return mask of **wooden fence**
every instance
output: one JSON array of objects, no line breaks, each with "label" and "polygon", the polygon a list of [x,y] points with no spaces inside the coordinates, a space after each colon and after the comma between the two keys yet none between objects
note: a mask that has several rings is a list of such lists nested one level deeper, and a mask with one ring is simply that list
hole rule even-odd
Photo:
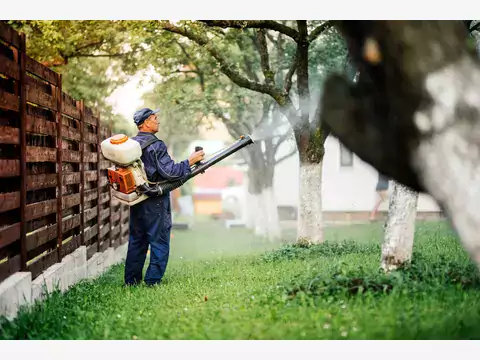
[{"label": "wooden fence", "polygon": [[128,242],[129,207],[111,199],[106,173],[110,163],[104,159],[99,150],[99,143],[111,134],[109,127],[102,125],[98,116],[80,100],[76,100],[62,91],[62,76],[26,55],[25,36],[16,32],[4,22],[0,22],[0,282],[17,271],[30,271],[33,279],[81,245],[87,246],[87,260],[95,253]]}]

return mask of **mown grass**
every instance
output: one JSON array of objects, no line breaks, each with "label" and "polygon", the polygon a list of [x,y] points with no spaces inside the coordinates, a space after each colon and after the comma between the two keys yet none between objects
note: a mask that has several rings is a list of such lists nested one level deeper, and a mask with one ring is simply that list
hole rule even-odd
[{"label": "mown grass", "polygon": [[380,255],[381,225],[377,224],[327,229],[327,244],[305,248],[289,245],[267,244],[253,237],[244,229],[225,230],[213,223],[200,223],[190,232],[174,232],[171,261],[163,285],[155,288],[141,287],[122,289],[123,265],[116,266],[98,280],[78,284],[64,295],[55,293],[46,301],[22,312],[14,322],[0,324],[0,337],[6,339],[476,339],[480,338],[480,277],[455,236],[444,223],[418,223],[413,264],[407,269],[387,276],[378,271]]}]

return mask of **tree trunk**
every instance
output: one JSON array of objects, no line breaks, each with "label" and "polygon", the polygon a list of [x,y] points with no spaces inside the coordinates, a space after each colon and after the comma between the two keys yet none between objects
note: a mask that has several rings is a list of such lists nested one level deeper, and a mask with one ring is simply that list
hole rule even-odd
[{"label": "tree trunk", "polygon": [[257,201],[256,199],[256,195],[251,193],[248,190],[247,195],[247,203],[245,207],[246,214],[245,215],[246,223],[246,227],[253,230],[255,228],[256,208]]},{"label": "tree trunk", "polygon": [[261,237],[267,237],[267,219],[266,206],[265,195],[263,191],[258,195],[256,197],[256,207],[255,230],[255,235]]},{"label": "tree trunk", "polygon": [[384,242],[382,247],[381,268],[387,272],[397,269],[410,262],[412,255],[412,251],[414,238],[415,224],[417,209],[418,193],[405,186],[393,181],[393,192],[390,200],[388,216],[386,225]]},{"label": "tree trunk", "polygon": [[264,201],[264,207],[267,219],[266,224],[266,228],[268,239],[272,242],[281,239],[281,232],[278,213],[277,203],[275,197],[274,190],[272,186],[264,188],[262,192]]},{"label": "tree trunk", "polygon": [[310,163],[300,161],[300,175],[299,204],[297,232],[297,243],[304,245],[322,243],[323,239],[322,193],[322,163]]},{"label": "tree trunk", "polygon": [[476,54],[466,47],[468,33],[461,21],[342,21],[337,23],[347,42],[349,51],[360,71],[359,82],[353,84],[334,75],[325,82],[322,119],[331,126],[333,134],[361,158],[382,173],[415,190],[428,192],[436,200],[450,220],[462,240],[463,245],[480,269],[480,216],[480,161],[480,65]]}]

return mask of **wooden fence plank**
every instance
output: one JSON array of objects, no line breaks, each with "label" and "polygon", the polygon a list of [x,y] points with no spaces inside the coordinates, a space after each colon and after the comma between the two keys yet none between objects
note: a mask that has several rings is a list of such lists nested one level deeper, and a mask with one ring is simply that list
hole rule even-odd
[{"label": "wooden fence plank", "polygon": [[20,161],[18,160],[4,159],[0,159],[0,178],[4,178],[20,176]]},{"label": "wooden fence plank", "polygon": [[105,236],[109,233],[110,229],[109,230],[109,225],[108,223],[102,227],[100,231],[100,239],[106,241]]},{"label": "wooden fence plank", "polygon": [[[63,131],[62,122],[63,97],[62,86],[62,74],[56,74],[58,83],[55,94],[56,106],[56,114],[57,132],[56,136],[57,140],[57,178],[58,191],[62,196],[63,182],[63,169],[62,162],[64,161],[64,157],[72,156],[72,152],[62,149],[62,129]],[[65,197],[61,196],[57,196],[57,203],[56,207],[57,213],[57,241],[58,261],[62,260],[63,231],[62,230],[63,211],[70,208],[69,205],[73,206],[80,203],[79,194],[77,196],[73,195]]]},{"label": "wooden fence plank", "polygon": [[18,48],[20,47],[20,37],[19,33],[15,31],[12,27],[2,21],[0,21],[0,38],[6,42]]},{"label": "wooden fence plank", "polygon": [[28,265],[27,268],[32,274],[32,279],[34,279],[49,267],[55,264],[58,260],[58,253],[56,249],[51,251],[42,257]]},{"label": "wooden fence plank", "polygon": [[103,187],[109,183],[108,178],[109,177],[103,176],[102,176],[100,180],[100,187]]},{"label": "wooden fence plank", "polygon": [[21,264],[21,270],[26,270],[26,266],[28,258],[28,252],[26,248],[26,237],[27,229],[26,210],[25,212],[27,201],[27,186],[26,182],[27,178],[27,171],[26,152],[27,138],[26,123],[25,119],[28,112],[27,108],[26,91],[25,80],[26,82],[26,39],[24,33],[20,37],[19,59],[20,71],[19,107],[20,117],[20,130],[19,134],[20,138],[20,207],[20,242]]},{"label": "wooden fence plank", "polygon": [[11,275],[21,270],[21,257],[20,255],[16,255],[5,262],[0,264],[0,282],[1,282]]},{"label": "wooden fence plank", "polygon": [[18,64],[15,62],[6,57],[7,56],[0,55],[0,73],[1,73],[7,76],[16,80],[19,80],[20,76],[20,72]]},{"label": "wooden fence plank", "polygon": [[91,170],[93,171],[85,171],[85,181],[87,182],[96,181],[97,179],[97,171],[95,170]]},{"label": "wooden fence plank", "polygon": [[56,162],[57,152],[56,148],[36,147],[31,146],[27,146],[26,154],[27,158],[27,162]]},{"label": "wooden fence plank", "polygon": [[4,247],[9,245],[14,242],[20,238],[20,223],[14,223],[16,224],[9,225],[4,227],[0,229],[0,249],[4,248]]},{"label": "wooden fence plank", "polygon": [[77,194],[70,195],[66,196],[63,196],[63,202],[62,207],[64,210],[80,204],[80,195],[79,193]]},{"label": "wooden fence plank", "polygon": [[84,122],[91,125],[96,126],[97,126],[98,122],[98,119],[91,114],[90,114],[87,112],[86,111],[84,118]]},{"label": "wooden fence plank", "polygon": [[0,89],[0,108],[7,110],[15,111],[18,112],[19,110],[19,97],[14,94],[4,91]]},{"label": "wooden fence plank", "polygon": [[46,174],[28,175],[27,178],[27,190],[34,190],[55,187],[57,184],[57,177],[56,173],[52,174]]},{"label": "wooden fence plank", "polygon": [[55,110],[56,105],[54,97],[44,92],[37,88],[30,86],[26,85],[26,93],[27,101],[33,103],[46,107],[50,109]]},{"label": "wooden fence plank", "polygon": [[86,162],[96,163],[97,161],[97,155],[96,153],[88,152],[84,152],[84,157],[83,161]]},{"label": "wooden fence plank", "polygon": [[80,235],[74,235],[71,239],[67,241],[62,244],[61,254],[62,258],[76,250],[81,244],[80,241]]},{"label": "wooden fence plank", "polygon": [[97,139],[96,134],[88,132],[85,132],[84,137],[84,142],[89,142],[87,143],[95,144],[97,143]]},{"label": "wooden fence plank", "polygon": [[20,207],[20,193],[18,190],[17,192],[1,193],[0,194],[0,213],[1,213],[15,209],[19,207]]},{"label": "wooden fence plank", "polygon": [[66,185],[79,184],[81,180],[80,172],[77,172],[73,173],[64,173],[63,176],[63,184]]},{"label": "wooden fence plank", "polygon": [[101,211],[99,216],[99,220],[102,221],[110,216],[110,209],[108,208],[106,209],[105,209]]},{"label": "wooden fence plank", "polygon": [[57,235],[57,225],[53,224],[43,229],[35,231],[34,233],[27,235],[26,242],[27,246],[27,251],[30,251],[54,239]]},{"label": "wooden fence plank", "polygon": [[51,199],[53,200],[48,200],[32,204],[27,205],[25,210],[26,214],[26,220],[28,221],[51,214],[56,212],[57,204],[56,205],[57,199]]},{"label": "wooden fence plank", "polygon": [[111,216],[113,222],[115,222],[119,221],[121,216],[121,212],[119,211],[114,213]]},{"label": "wooden fence plank", "polygon": [[105,192],[100,195],[99,203],[102,204],[110,200],[110,194],[109,192]]},{"label": "wooden fence plank", "polygon": [[26,70],[31,73],[56,86],[58,85],[58,81],[56,72],[55,72],[47,67],[46,67],[35,60],[27,56],[26,61]]},{"label": "wooden fence plank", "polygon": [[63,102],[62,107],[62,113],[64,113],[66,115],[76,119],[80,119],[80,109],[77,108],[72,105],[65,102]]},{"label": "wooden fence plank", "polygon": [[96,235],[97,235],[98,231],[98,224],[96,224],[86,230],[85,233],[85,240],[86,242]]},{"label": "wooden fence plank", "polygon": [[80,214],[76,214],[76,215],[66,218],[62,219],[62,232],[64,233],[79,226],[80,226]]},{"label": "wooden fence plank", "polygon": [[62,136],[65,138],[76,141],[80,141],[81,137],[79,130],[69,126],[63,125],[62,126]]},{"label": "wooden fence plank", "polygon": [[80,187],[81,203],[80,205],[81,211],[80,215],[81,219],[81,227],[80,244],[83,246],[85,242],[84,236],[85,218],[85,198],[84,194],[85,190],[85,175],[84,152],[85,148],[84,143],[84,123],[83,123],[85,108],[83,99],[76,103],[80,111],[80,153],[81,157],[80,168],[80,181],[81,185]]},{"label": "wooden fence plank", "polygon": [[116,226],[112,231],[112,234],[113,238],[117,237],[120,233],[120,226]]},{"label": "wooden fence plank", "polygon": [[26,131],[30,133],[42,134],[47,135],[55,136],[56,132],[56,124],[55,122],[40,118],[33,115],[26,115]]},{"label": "wooden fence plank", "polygon": [[97,189],[92,189],[90,190],[86,190],[85,193],[85,202],[91,201],[92,200],[97,199],[98,194],[97,193]]},{"label": "wooden fence plank", "polygon": [[68,150],[64,149],[63,151],[62,149],[62,161],[67,162],[73,162],[77,163],[80,162],[80,152],[78,151]]},{"label": "wooden fence plank", "polygon": [[94,254],[98,252],[97,244],[95,243],[87,247],[87,260],[89,260]]},{"label": "wooden fence plank", "polygon": [[101,161],[100,159],[99,167],[100,165],[100,170],[104,170],[108,169],[111,165],[110,166],[110,161],[103,159]]},{"label": "wooden fence plank", "polygon": [[31,76],[25,76],[25,84],[31,88],[36,88],[39,92],[44,93],[50,96],[55,96],[52,92],[52,86],[48,83]]},{"label": "wooden fence plank", "polygon": [[97,207],[92,207],[94,208],[86,209],[84,214],[85,220],[85,221],[89,221],[94,218],[97,217],[98,211]]},{"label": "wooden fence plank", "polygon": [[17,145],[20,143],[19,132],[19,128],[16,128],[8,126],[0,126],[0,143],[5,144],[13,144]]}]

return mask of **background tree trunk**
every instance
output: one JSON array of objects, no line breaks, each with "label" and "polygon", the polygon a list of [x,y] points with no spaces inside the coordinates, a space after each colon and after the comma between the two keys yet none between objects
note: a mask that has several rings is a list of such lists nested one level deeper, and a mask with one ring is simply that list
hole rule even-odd
[{"label": "background tree trunk", "polygon": [[393,192],[390,199],[388,216],[385,231],[384,243],[382,247],[381,264],[381,268],[386,271],[391,271],[403,266],[411,261],[414,237],[417,209],[418,193],[394,181],[393,182]]},{"label": "background tree trunk", "polygon": [[310,163],[300,161],[300,167],[299,212],[297,230],[297,242],[301,244],[323,243],[323,227],[322,204],[322,163]]}]

